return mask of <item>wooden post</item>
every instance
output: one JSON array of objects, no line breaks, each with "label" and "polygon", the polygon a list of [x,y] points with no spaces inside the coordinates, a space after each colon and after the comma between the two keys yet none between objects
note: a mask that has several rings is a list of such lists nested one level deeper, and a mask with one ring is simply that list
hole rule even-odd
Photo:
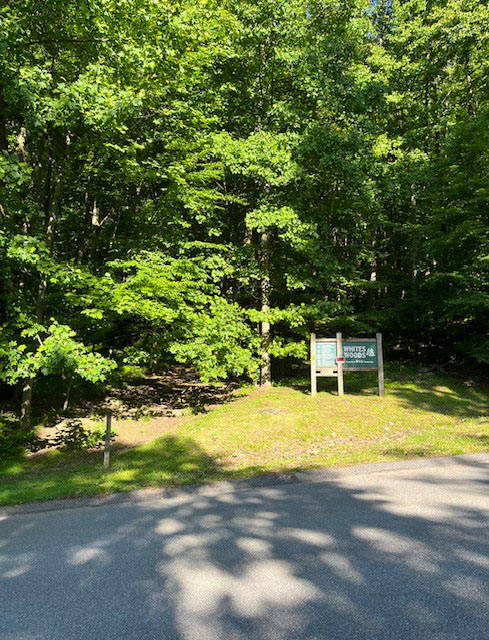
[{"label": "wooden post", "polygon": [[316,334],[311,332],[310,341],[310,361],[311,383],[311,395],[315,396],[317,392],[316,359]]},{"label": "wooden post", "polygon": [[378,395],[383,397],[384,393],[384,372],[383,363],[382,340],[382,333],[376,333],[377,353],[378,375]]},{"label": "wooden post", "polygon": [[[337,362],[337,373],[338,395],[340,396],[344,395],[343,369],[343,362]],[[337,331],[336,336],[336,344],[337,358],[343,358],[342,339],[342,333]]]},{"label": "wooden post", "polygon": [[106,430],[105,434],[104,455],[103,464],[104,472],[108,472],[110,464],[110,453],[111,431],[112,412],[113,411],[109,410],[106,417]]}]

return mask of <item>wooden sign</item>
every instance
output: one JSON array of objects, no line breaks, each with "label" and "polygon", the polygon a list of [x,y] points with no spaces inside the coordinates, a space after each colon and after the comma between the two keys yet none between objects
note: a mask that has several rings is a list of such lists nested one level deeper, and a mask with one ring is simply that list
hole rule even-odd
[{"label": "wooden sign", "polygon": [[357,338],[342,340],[342,333],[337,333],[336,338],[317,338],[313,332],[311,338],[311,392],[314,396],[317,391],[317,377],[338,377],[338,394],[343,396],[343,371],[377,371],[379,395],[384,395],[384,380],[382,346],[382,336],[379,332],[375,338]]},{"label": "wooden sign", "polygon": [[348,340],[343,341],[343,349],[345,360],[345,369],[352,370],[378,370],[377,341],[375,338],[368,339]]}]

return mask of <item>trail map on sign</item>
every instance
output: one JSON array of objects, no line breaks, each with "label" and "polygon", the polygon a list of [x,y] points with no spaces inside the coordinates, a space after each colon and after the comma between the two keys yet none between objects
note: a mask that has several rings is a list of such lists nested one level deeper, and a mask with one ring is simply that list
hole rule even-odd
[{"label": "trail map on sign", "polygon": [[337,355],[336,342],[316,342],[316,366],[319,368],[330,368],[336,366],[336,357]]}]

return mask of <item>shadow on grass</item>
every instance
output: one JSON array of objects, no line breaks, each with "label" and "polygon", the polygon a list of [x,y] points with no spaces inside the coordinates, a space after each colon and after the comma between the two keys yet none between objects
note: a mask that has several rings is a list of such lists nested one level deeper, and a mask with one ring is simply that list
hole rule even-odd
[{"label": "shadow on grass", "polygon": [[396,458],[397,459],[410,459],[415,458],[436,456],[439,451],[434,447],[427,445],[423,447],[412,447],[408,446],[402,447],[403,446],[390,447],[382,451],[383,455]]},{"label": "shadow on grass", "polygon": [[194,414],[205,412],[210,407],[226,403],[233,399],[233,393],[239,386],[239,382],[231,382],[213,385],[200,382],[195,372],[185,367],[175,366],[163,374],[148,376],[143,379],[133,381],[121,388],[114,389],[104,398],[97,402],[83,403],[73,408],[71,413],[79,417],[97,416],[102,417],[106,414],[109,404],[116,419],[139,419],[143,417],[173,417],[187,410]]},{"label": "shadow on grass", "polygon": [[[489,416],[489,387],[481,385],[475,388],[461,380],[447,375],[417,374],[404,375],[400,374],[389,374],[385,379],[386,395],[397,397],[405,408],[439,413],[452,416],[457,416],[469,418]],[[370,372],[345,372],[344,380],[345,394],[359,396],[369,396],[377,394],[377,374]],[[285,379],[280,382],[279,386],[287,386],[306,394],[310,394],[310,382],[305,376],[295,380]],[[318,392],[333,395],[337,395],[337,383],[336,378],[318,378]]]},{"label": "shadow on grass", "polygon": [[[345,393],[352,395],[366,395],[364,396],[376,395],[378,391],[378,381],[376,373],[368,372],[345,372],[344,377],[344,385]],[[282,378],[276,384],[280,386],[288,387],[308,395],[310,394],[310,381],[306,375],[295,378]],[[336,377],[317,377],[317,387],[318,393],[326,393],[334,396],[338,394]]]},{"label": "shadow on grass", "polygon": [[160,481],[166,484],[181,484],[198,483],[226,473],[219,458],[208,454],[191,438],[172,435],[167,435],[145,446],[120,452],[114,459],[112,469],[114,473],[121,471],[130,471],[131,481],[143,485]]},{"label": "shadow on grass", "polygon": [[[383,455],[396,458],[397,459],[408,459],[424,457],[435,457],[440,456],[440,448],[426,444],[423,446],[398,446],[390,447],[382,451]],[[459,438],[476,444],[481,450],[486,447],[489,448],[489,436],[482,434],[477,434],[463,433],[458,435]]]},{"label": "shadow on grass", "polygon": [[481,445],[486,446],[489,448],[489,436],[481,434],[462,434],[465,439],[471,440],[476,443]]},{"label": "shadow on grass", "polygon": [[278,471],[272,471],[265,466],[257,464],[235,469],[231,468],[228,461],[216,455],[209,454],[191,438],[170,434],[136,448],[115,443],[111,450],[110,471],[103,473],[103,450],[75,451],[64,449],[40,452],[36,456],[28,458],[15,457],[8,460],[0,460],[0,504],[4,505],[126,491],[144,488],[177,487],[202,484],[215,481],[250,480],[257,477],[273,479],[309,468],[300,464]]},{"label": "shadow on grass", "polygon": [[[169,480],[174,479],[178,484],[188,481],[200,481],[223,470],[219,459],[208,454],[191,438],[174,435],[167,435],[140,447],[131,447],[115,443],[111,446],[111,472],[130,471],[130,480],[146,482],[160,474],[162,479]],[[39,452],[39,454],[28,458],[16,455],[9,458],[4,458],[4,471],[11,465],[23,465],[22,473],[32,473],[37,476],[43,472],[61,471],[77,469],[97,471],[96,463],[102,471],[103,450],[93,450],[76,451],[62,448],[53,450]]]},{"label": "shadow on grass", "polygon": [[489,416],[489,388],[479,386],[476,390],[460,381],[447,377],[438,377],[430,379],[421,376],[414,380],[412,384],[400,384],[394,381],[389,384],[389,393],[399,398],[406,408],[439,413],[446,415],[473,418]]},{"label": "shadow on grass", "polygon": [[219,457],[208,454],[191,438],[172,435],[167,435],[141,447],[133,448],[115,445],[112,450],[110,472],[103,473],[103,451],[82,451],[56,450],[41,456],[27,459],[14,458],[0,462],[0,503],[9,504],[83,495],[124,491],[146,487],[194,485],[210,481],[236,478],[242,476],[248,477],[264,473],[264,469],[258,466],[241,470],[238,474],[229,469]]}]

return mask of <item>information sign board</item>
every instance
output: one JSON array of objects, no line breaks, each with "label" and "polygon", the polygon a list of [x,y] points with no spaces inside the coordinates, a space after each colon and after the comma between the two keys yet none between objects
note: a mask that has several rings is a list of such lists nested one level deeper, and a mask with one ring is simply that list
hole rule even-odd
[{"label": "information sign board", "polygon": [[316,368],[332,368],[336,366],[336,361],[337,353],[336,342],[331,341],[325,342],[316,341]]},{"label": "information sign board", "polygon": [[344,369],[378,369],[377,346],[376,341],[370,340],[366,341],[358,340],[345,340],[343,343]]},{"label": "information sign board", "polygon": [[311,333],[311,392],[314,396],[317,391],[317,377],[333,376],[338,378],[338,394],[343,396],[343,371],[378,371],[378,387],[379,395],[384,395],[384,380],[382,346],[382,336],[379,332],[375,338],[355,338],[347,340],[342,340],[342,334],[338,332],[335,338],[321,338],[317,339],[315,334]]}]

